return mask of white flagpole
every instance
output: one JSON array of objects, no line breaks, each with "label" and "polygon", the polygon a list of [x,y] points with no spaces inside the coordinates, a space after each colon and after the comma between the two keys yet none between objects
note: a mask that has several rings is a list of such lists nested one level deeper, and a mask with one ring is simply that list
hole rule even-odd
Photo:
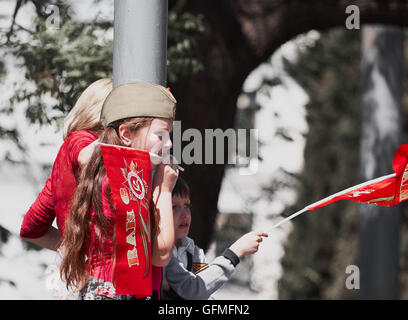
[{"label": "white flagpole", "polygon": [[293,214],[285,218],[271,227],[270,230],[274,229],[288,221],[305,212],[308,211],[308,207],[306,207],[301,210],[300,210]]},{"label": "white flagpole", "polygon": [[[309,210],[313,207],[329,200],[333,198],[349,192],[355,189],[357,189],[376,182],[384,180],[390,178],[397,176],[394,172],[393,174],[386,175],[381,177],[370,180],[365,182],[343,190],[335,194],[329,196],[323,199],[311,204],[289,216],[285,218],[271,227],[270,230],[272,230],[289,221],[301,214]],[[268,232],[269,233],[272,231]]]}]

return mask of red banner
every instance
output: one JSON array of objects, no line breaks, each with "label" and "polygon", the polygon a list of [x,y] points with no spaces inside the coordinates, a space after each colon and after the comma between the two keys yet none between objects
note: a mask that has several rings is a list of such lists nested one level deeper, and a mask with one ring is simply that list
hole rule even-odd
[{"label": "red banner", "polygon": [[319,208],[340,200],[348,200],[385,206],[392,206],[408,199],[408,144],[404,144],[399,147],[396,152],[393,161],[393,166],[394,174],[378,178],[347,189],[333,195],[308,206],[307,209],[312,210]]},{"label": "red banner", "polygon": [[151,169],[150,156],[148,152],[119,146],[100,144],[104,163],[109,182],[116,211],[115,221],[116,239],[116,260],[114,280],[117,295],[135,295],[139,297],[152,295],[152,279],[150,215],[151,183]]}]

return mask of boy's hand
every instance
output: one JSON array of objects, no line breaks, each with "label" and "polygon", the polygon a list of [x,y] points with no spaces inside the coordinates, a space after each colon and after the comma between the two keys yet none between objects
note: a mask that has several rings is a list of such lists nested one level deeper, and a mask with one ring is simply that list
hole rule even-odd
[{"label": "boy's hand", "polygon": [[239,258],[241,258],[246,255],[252,254],[258,251],[259,245],[259,243],[263,241],[262,237],[268,237],[268,234],[264,232],[257,232],[253,231],[244,235],[231,245],[229,249],[233,251],[238,257]]}]

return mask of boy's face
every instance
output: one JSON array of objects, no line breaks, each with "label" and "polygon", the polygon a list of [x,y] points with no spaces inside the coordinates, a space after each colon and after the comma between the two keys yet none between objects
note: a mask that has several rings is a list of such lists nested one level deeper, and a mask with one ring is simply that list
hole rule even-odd
[{"label": "boy's face", "polygon": [[173,215],[175,231],[175,240],[178,240],[184,238],[188,235],[191,222],[191,210],[190,212],[191,203],[189,198],[184,196],[174,195],[172,198]]}]

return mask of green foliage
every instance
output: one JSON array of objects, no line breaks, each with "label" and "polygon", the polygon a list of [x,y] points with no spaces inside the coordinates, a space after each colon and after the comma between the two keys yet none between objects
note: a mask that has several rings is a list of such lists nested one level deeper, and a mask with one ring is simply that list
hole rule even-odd
[{"label": "green foliage", "polygon": [[[359,182],[359,149],[361,101],[360,90],[360,34],[356,31],[348,31],[341,28],[323,32],[320,39],[301,51],[296,62],[285,61],[286,70],[304,89],[310,98],[306,108],[307,114],[306,118],[309,130],[306,136],[306,144],[304,154],[305,162],[303,172],[297,176],[293,176],[297,181],[298,199],[295,205],[285,211],[292,213],[311,203]],[[351,298],[356,293],[345,288],[346,265],[355,264],[357,245],[358,204],[344,201],[304,214],[293,221],[294,228],[289,237],[285,250],[285,255],[282,262],[284,272],[279,284],[279,295],[281,299],[318,299]]]},{"label": "green foliage", "polygon": [[183,11],[186,1],[184,0],[179,0],[171,10],[170,10],[168,18],[168,41],[167,62],[169,83],[177,82],[179,78],[191,75],[194,75],[203,70],[203,65],[194,55],[194,50],[197,46],[200,36],[204,31],[204,19],[202,15],[198,15],[196,16],[188,12]]},{"label": "green foliage", "polygon": [[[31,123],[46,124],[58,124],[73,106],[83,90],[97,79],[112,76],[113,41],[108,37],[112,32],[113,20],[100,20],[98,13],[88,22],[75,20],[69,13],[68,1],[51,2],[59,7],[60,18],[58,27],[53,27],[47,19],[47,15],[41,14],[34,20],[30,30],[23,28],[17,24],[13,26],[12,33],[8,30],[1,33],[1,39],[9,39],[2,44],[8,54],[17,57],[27,82],[17,86],[14,94],[8,104],[0,107],[0,113],[9,115],[14,113],[18,104],[25,102],[27,106],[25,112],[27,118]],[[168,73],[169,81],[173,83],[183,77],[195,74],[203,69],[202,65],[193,55],[199,34],[203,32],[203,18],[183,11],[186,1],[176,0],[171,8],[169,15],[168,42]],[[7,130],[0,127],[0,138],[8,139],[13,135],[13,140],[18,141],[19,131]],[[3,65],[0,61],[0,76]]]},{"label": "green foliage", "polygon": [[6,71],[5,70],[5,65],[3,61],[0,61],[0,79],[1,81],[4,76]]},{"label": "green foliage", "polygon": [[0,224],[0,243],[4,243],[8,241],[10,234],[11,234],[9,230],[8,230],[2,226]]},{"label": "green foliage", "polygon": [[[82,91],[91,83],[100,78],[110,77],[112,72],[112,53],[113,45],[111,40],[101,39],[100,34],[106,31],[106,26],[96,21],[87,24],[75,21],[69,18],[66,11],[62,11],[60,28],[56,29],[47,27],[45,19],[38,17],[34,22],[35,28],[38,32],[30,33],[28,41],[17,38],[10,45],[10,52],[22,61],[20,66],[25,72],[25,78],[30,81],[34,81],[35,85],[34,89],[19,88],[11,100],[11,104],[28,101],[29,105],[26,111],[26,116],[32,123],[37,122],[41,124],[51,123],[68,112],[72,107]],[[50,96],[57,100],[51,107],[43,97]]]},{"label": "green foliage", "polygon": [[[3,60],[1,60],[4,57],[1,57],[0,60],[0,84],[4,77],[6,73],[6,69],[5,64]],[[4,15],[0,14],[0,21],[4,20],[6,17]]]}]

